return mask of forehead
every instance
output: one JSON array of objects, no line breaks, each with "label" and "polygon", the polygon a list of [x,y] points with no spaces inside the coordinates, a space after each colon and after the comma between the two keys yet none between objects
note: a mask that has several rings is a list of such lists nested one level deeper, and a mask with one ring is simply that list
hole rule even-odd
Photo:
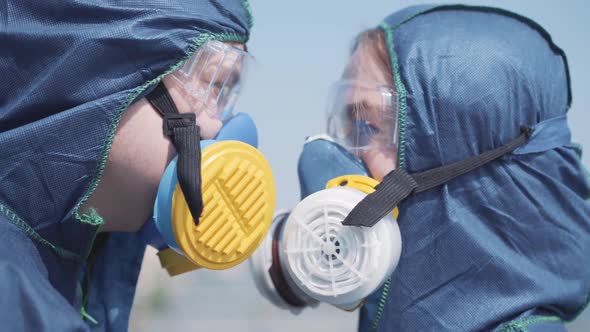
[{"label": "forehead", "polygon": [[185,79],[196,80],[203,80],[208,81],[215,78],[224,80],[228,75],[234,76],[239,75],[246,65],[243,51],[245,47],[244,44],[236,43],[223,43],[227,46],[234,46],[230,48],[220,47],[217,45],[205,45],[196,52],[183,66],[179,72],[183,74]]},{"label": "forehead", "polygon": [[227,42],[228,45],[238,48],[242,50],[246,50],[246,48],[245,44],[241,43],[233,42]]},{"label": "forehead", "polygon": [[379,63],[377,56],[369,49],[363,47],[359,47],[354,51],[350,57],[342,77],[346,79],[357,80],[367,82],[373,82],[382,85],[389,85],[388,83],[392,74],[386,69],[386,67]]},{"label": "forehead", "polygon": [[[234,48],[229,48],[221,51],[213,49],[204,49],[204,54],[200,56],[203,58],[198,60],[202,65],[213,66],[223,65],[224,66],[231,66],[235,64],[241,64],[241,60],[243,60],[243,52],[239,51]],[[242,46],[237,48],[243,50]],[[240,43],[236,45],[241,45]]]}]

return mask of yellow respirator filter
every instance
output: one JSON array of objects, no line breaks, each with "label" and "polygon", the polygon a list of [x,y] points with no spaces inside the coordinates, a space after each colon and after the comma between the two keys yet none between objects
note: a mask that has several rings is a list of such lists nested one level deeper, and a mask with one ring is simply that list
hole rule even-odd
[{"label": "yellow respirator filter", "polygon": [[267,161],[259,151],[250,145],[237,141],[220,141],[205,148],[202,152],[201,166],[202,184],[202,193],[204,208],[197,227],[186,202],[181,187],[177,184],[173,195],[171,208],[173,233],[182,255],[171,249],[162,250],[158,255],[164,268],[172,275],[179,274],[202,267],[207,269],[218,270],[230,268],[242,262],[252,255],[264,239],[271,224],[275,205],[275,185],[271,169]]}]

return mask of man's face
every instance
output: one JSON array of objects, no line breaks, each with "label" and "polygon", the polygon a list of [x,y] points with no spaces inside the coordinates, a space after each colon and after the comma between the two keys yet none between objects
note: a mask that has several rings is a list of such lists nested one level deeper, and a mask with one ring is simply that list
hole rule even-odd
[{"label": "man's face", "polygon": [[[226,106],[227,99],[223,98],[225,92],[224,87],[231,86],[240,81],[243,63],[229,58],[225,53],[210,53],[195,60],[192,70],[184,75],[169,75],[164,78],[164,82],[180,113],[186,113],[191,112],[196,114],[196,121],[200,128],[201,139],[211,139],[215,137],[223,125],[223,120],[219,115]],[[244,45],[236,43],[227,43],[232,46],[244,50]]]}]

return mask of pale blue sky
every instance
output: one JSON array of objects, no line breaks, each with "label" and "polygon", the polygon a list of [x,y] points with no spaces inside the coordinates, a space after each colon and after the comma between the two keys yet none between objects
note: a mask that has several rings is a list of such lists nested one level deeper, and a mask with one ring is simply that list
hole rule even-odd
[{"label": "pale blue sky", "polygon": [[[352,38],[362,30],[376,26],[385,16],[403,7],[426,2],[422,1],[346,0],[251,0],[255,23],[248,49],[257,57],[257,69],[252,72],[243,98],[238,102],[237,110],[251,114],[255,119],[259,128],[261,149],[270,162],[276,179],[278,208],[291,208],[299,201],[299,189],[296,170],[298,157],[306,136],[322,132],[324,125],[324,110],[328,86],[338,78],[345,64]],[[131,330],[142,331],[183,330],[312,332],[317,331],[331,331],[350,332],[356,330],[357,313],[349,313],[324,305],[317,309],[307,310],[298,316],[275,308],[257,294],[246,263],[226,271],[199,271],[170,279],[160,268],[153,250],[147,251],[134,309]],[[585,164],[590,166],[590,97],[586,91],[590,83],[589,8],[589,1],[520,0],[516,1],[469,1],[468,4],[483,4],[503,7],[534,19],[548,30],[557,44],[565,50],[569,59],[573,91],[573,106],[569,115],[574,139],[588,147],[584,158]],[[569,330],[579,332],[590,330],[590,314],[585,313]]]}]

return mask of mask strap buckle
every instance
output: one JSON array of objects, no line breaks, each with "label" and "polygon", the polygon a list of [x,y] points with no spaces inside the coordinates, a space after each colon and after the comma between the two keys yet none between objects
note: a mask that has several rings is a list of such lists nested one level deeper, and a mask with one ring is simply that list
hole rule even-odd
[{"label": "mask strap buckle", "polygon": [[180,113],[162,81],[146,97],[149,102],[163,116],[163,131],[171,140],[178,154],[177,174],[178,180],[188,206],[196,225],[203,209],[203,203],[201,193],[201,170],[200,129],[196,124],[196,117],[194,113]]},{"label": "mask strap buckle", "polygon": [[163,130],[164,134],[172,139],[174,138],[174,134],[173,129],[177,127],[189,127],[195,125],[196,121],[196,117],[194,113],[184,113],[180,114],[174,113],[163,113]]}]

